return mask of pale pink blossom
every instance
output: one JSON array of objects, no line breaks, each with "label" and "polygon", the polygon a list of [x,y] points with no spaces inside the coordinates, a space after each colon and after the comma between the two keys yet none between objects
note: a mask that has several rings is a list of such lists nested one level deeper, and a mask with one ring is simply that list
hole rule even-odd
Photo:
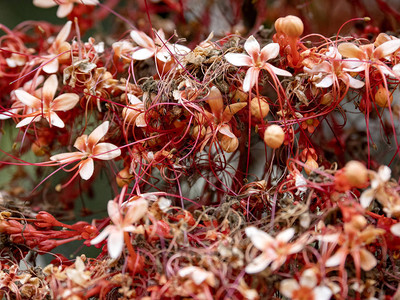
[{"label": "pale pink blossom", "polygon": [[128,125],[133,124],[138,127],[146,127],[147,125],[145,119],[144,105],[142,101],[134,95],[132,94],[127,94],[130,104],[123,109],[122,114],[124,121],[128,123]]},{"label": "pale pink blossom", "polygon": [[137,200],[129,202],[125,207],[125,213],[122,213],[117,202],[110,200],[107,206],[108,214],[113,224],[108,226],[95,238],[91,242],[92,245],[99,243],[108,237],[107,246],[110,257],[116,260],[121,255],[124,244],[124,233],[129,231],[133,233],[137,231],[137,226],[133,225],[143,218],[148,211],[148,202],[142,198]]},{"label": "pale pink blossom", "polygon": [[73,146],[80,151],[75,152],[58,154],[50,157],[50,160],[57,161],[62,164],[66,164],[72,162],[79,161],[79,173],[82,179],[87,180],[93,175],[94,169],[94,159],[103,160],[111,160],[121,155],[121,150],[116,146],[110,143],[98,143],[107,133],[109,126],[108,120],[97,127],[89,136],[83,135],[77,138]]},{"label": "pale pink blossom", "polygon": [[311,269],[306,269],[302,274],[299,281],[292,279],[284,279],[280,284],[280,293],[286,297],[290,299],[297,300],[305,299],[314,300],[328,300],[332,297],[332,292],[327,286],[321,285],[317,285],[318,281],[315,270]]},{"label": "pale pink blossom", "polygon": [[371,180],[371,188],[366,190],[361,194],[360,199],[360,204],[365,208],[367,208],[375,197],[379,199],[379,198],[383,198],[386,197],[386,193],[384,191],[384,185],[390,180],[391,176],[391,171],[389,167],[385,166],[380,166],[378,170],[378,172],[371,172],[372,179]]},{"label": "pale pink blossom", "polygon": [[314,83],[316,87],[327,88],[333,85],[338,86],[340,80],[352,88],[357,89],[362,88],[365,84],[361,81],[352,77],[349,73],[352,72],[363,63],[359,61],[350,60],[346,60],[342,59],[342,56],[335,47],[329,47],[329,52],[325,53],[326,60],[316,65],[311,69],[304,67],[304,71],[314,76],[311,79]]},{"label": "pale pink blossom", "polygon": [[59,5],[57,12],[57,17],[62,18],[66,17],[67,16],[72,12],[74,4],[96,5],[99,3],[98,0],[33,0],[33,4],[38,7],[44,8],[48,8],[53,7],[57,5]]},{"label": "pale pink blossom", "polygon": [[281,232],[274,238],[269,235],[269,234],[254,227],[248,227],[245,231],[247,236],[250,238],[254,246],[262,252],[259,256],[254,259],[251,263],[246,266],[245,271],[250,274],[261,272],[271,264],[271,269],[274,271],[284,264],[288,256],[292,254],[297,253],[302,250],[306,243],[307,240],[301,239],[293,243],[289,243],[289,240],[293,238],[295,231],[293,228],[289,228]]},{"label": "pale pink blossom", "polygon": [[43,117],[49,122],[50,126],[54,125],[54,126],[62,128],[66,125],[57,114],[56,111],[66,111],[71,109],[79,102],[79,95],[72,93],[66,93],[60,95],[54,99],[58,85],[58,80],[56,75],[51,75],[44,83],[41,95],[41,99],[35,96],[30,94],[24,90],[19,89],[15,90],[15,96],[26,106],[28,107],[33,111],[28,114],[17,124],[17,128],[28,125],[32,122],[38,122]]},{"label": "pale pink blossom", "polygon": [[179,56],[180,55],[184,55],[190,52],[190,49],[184,46],[177,44],[173,45],[166,41],[165,35],[162,29],[159,29],[155,35],[155,41],[143,32],[136,30],[132,30],[130,34],[132,39],[139,46],[132,52],[132,58],[135,60],[145,60],[154,56],[158,59],[163,62],[168,62],[171,58],[171,54]]},{"label": "pale pink blossom", "polygon": [[276,75],[285,76],[292,76],[292,74],[285,70],[278,68],[267,62],[268,61],[277,57],[279,53],[279,48],[280,48],[278,43],[271,43],[265,46],[260,50],[260,46],[257,40],[251,35],[244,44],[244,48],[249,55],[238,53],[228,53],[224,56],[228,62],[238,67],[243,66],[251,67],[247,71],[245,78],[243,82],[243,90],[246,92],[250,91],[257,81],[258,81],[259,73],[262,69],[266,70],[271,76],[276,77]]}]

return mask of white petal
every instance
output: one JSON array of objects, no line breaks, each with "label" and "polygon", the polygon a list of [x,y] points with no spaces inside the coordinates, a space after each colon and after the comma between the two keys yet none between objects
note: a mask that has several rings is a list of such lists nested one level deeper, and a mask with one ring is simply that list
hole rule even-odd
[{"label": "white petal", "polygon": [[310,288],[314,288],[317,284],[318,280],[315,272],[311,267],[303,272],[300,278],[300,284],[301,286],[305,286]]},{"label": "white petal", "polygon": [[392,234],[400,237],[400,223],[398,223],[396,224],[391,226],[390,230]]},{"label": "white petal", "polygon": [[254,246],[258,249],[263,251],[269,245],[274,242],[274,238],[272,238],[269,234],[254,227],[247,227],[245,230],[246,234],[251,240]]},{"label": "white petal", "polygon": [[51,112],[50,115],[50,120],[47,119],[47,116],[46,118],[51,124],[52,125],[60,128],[64,128],[65,125],[61,118],[54,112]]},{"label": "white petal", "polygon": [[286,243],[294,236],[295,232],[294,228],[289,228],[281,232],[276,236],[276,240],[282,242]]},{"label": "white petal", "polygon": [[[47,57],[49,60],[48,62],[44,62],[47,63],[42,67],[43,71],[48,74],[53,74],[57,72],[59,68],[59,63],[57,58],[54,57],[56,56],[50,56],[50,55]],[[50,59],[51,59],[53,60],[50,61]]]},{"label": "white petal", "polygon": [[233,53],[228,53],[225,55],[225,59],[230,63],[235,66],[250,66],[252,65],[252,61],[250,57],[249,56],[245,54]]},{"label": "white petal", "polygon": [[369,271],[371,270],[377,265],[377,261],[374,255],[366,249],[362,248],[359,253],[360,255],[360,262],[361,268],[365,271]]},{"label": "white petal", "polygon": [[110,225],[106,227],[100,234],[90,241],[90,244],[93,245],[97,244],[103,241],[109,234],[112,228],[112,225]]},{"label": "white petal", "polygon": [[93,131],[89,136],[87,142],[89,150],[90,149],[95,145],[105,136],[108,131],[109,127],[109,121],[105,121],[95,129]]},{"label": "white petal", "polygon": [[383,165],[379,167],[378,171],[378,175],[383,182],[386,182],[390,180],[391,176],[391,169],[387,166]]},{"label": "white petal", "polygon": [[33,0],[33,4],[38,7],[43,8],[48,8],[56,6],[58,4],[53,0]]},{"label": "white petal", "polygon": [[262,254],[257,257],[249,264],[246,266],[245,271],[246,273],[251,274],[257,273],[262,271],[267,268],[270,263],[271,263],[272,259],[267,257],[263,254]]},{"label": "white petal", "polygon": [[71,2],[72,3],[60,4],[56,14],[58,18],[63,18],[70,14],[73,9],[73,3]]},{"label": "white petal", "polygon": [[280,283],[279,290],[281,294],[288,298],[292,298],[293,294],[293,292],[299,289],[300,289],[300,287],[298,283],[295,279],[285,279]]},{"label": "white petal", "polygon": [[375,197],[375,193],[374,189],[366,189],[361,195],[359,199],[360,201],[360,203],[363,208],[367,208],[370,204],[374,198]]},{"label": "white petal", "polygon": [[245,78],[243,82],[243,91],[246,92],[250,91],[253,87],[258,81],[258,78],[260,70],[258,68],[252,67],[250,68],[249,68],[246,74]]},{"label": "white petal", "polygon": [[317,87],[324,88],[326,88],[332,86],[333,82],[333,75],[326,75],[321,81],[314,85]]},{"label": "white petal", "polygon": [[145,60],[153,56],[154,56],[155,52],[153,50],[145,49],[147,48],[142,48],[137,50],[132,53],[132,58],[135,60]]},{"label": "white petal", "polygon": [[113,200],[109,200],[107,206],[107,211],[109,216],[111,220],[114,224],[119,225],[121,224],[121,218],[122,220],[121,214],[119,210],[119,205],[115,202]]},{"label": "white petal", "polygon": [[24,104],[29,107],[37,109],[41,108],[41,100],[34,96],[30,94],[23,90],[17,89],[15,92],[16,97]]},{"label": "white petal", "polygon": [[104,160],[110,160],[115,158],[121,155],[121,150],[116,146],[110,143],[98,143],[93,149],[93,153],[92,157],[97,159]]},{"label": "white petal", "polygon": [[249,55],[255,59],[257,59],[259,54],[260,54],[260,46],[258,42],[254,37],[252,34],[246,41],[244,45],[244,48]]},{"label": "white petal", "polygon": [[87,158],[86,160],[82,162],[80,168],[79,173],[82,179],[87,180],[93,175],[94,169],[94,163],[92,159],[91,158]]},{"label": "white petal", "polygon": [[16,128],[19,128],[27,125],[31,123],[32,122],[36,122],[40,120],[41,119],[40,115],[32,117],[27,117],[20,121],[16,126]]},{"label": "white petal", "polygon": [[346,253],[344,250],[340,249],[339,249],[336,253],[327,260],[325,264],[326,267],[333,267],[338,266],[344,261],[346,257]]},{"label": "white petal", "polygon": [[107,245],[109,254],[111,258],[115,259],[119,257],[123,249],[124,241],[124,235],[123,231],[117,230],[115,229],[109,234],[108,241]]},{"label": "white petal", "polygon": [[271,73],[271,72],[276,75],[282,76],[286,76],[290,77],[293,76],[290,72],[287,71],[276,67],[268,63],[267,62],[265,67],[264,67],[267,71]]},{"label": "white petal", "polygon": [[271,59],[273,59],[277,57],[279,53],[280,47],[278,43],[270,43],[263,47],[261,51],[261,58],[263,61],[267,61]]},{"label": "white petal", "polygon": [[349,81],[349,85],[351,88],[358,89],[362,88],[365,84],[363,81],[356,79],[351,76],[349,75],[351,74],[346,74]]},{"label": "white petal", "polygon": [[314,299],[323,300],[328,300],[331,298],[332,294],[332,292],[328,287],[324,286],[319,286],[314,288],[313,292],[315,296],[314,295]]}]

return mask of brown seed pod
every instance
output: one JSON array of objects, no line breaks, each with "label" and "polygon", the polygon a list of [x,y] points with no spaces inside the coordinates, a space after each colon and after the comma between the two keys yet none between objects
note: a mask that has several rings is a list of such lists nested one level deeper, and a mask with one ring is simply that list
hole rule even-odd
[{"label": "brown seed pod", "polygon": [[283,20],[280,25],[282,32],[286,34],[287,36],[292,37],[299,37],[303,33],[304,27],[302,20],[299,17],[291,15],[287,15]]},{"label": "brown seed pod", "polygon": [[266,117],[268,114],[270,109],[267,101],[261,97],[260,98],[256,97],[251,100],[251,104],[250,108],[251,112],[251,115],[258,119],[262,119]]}]

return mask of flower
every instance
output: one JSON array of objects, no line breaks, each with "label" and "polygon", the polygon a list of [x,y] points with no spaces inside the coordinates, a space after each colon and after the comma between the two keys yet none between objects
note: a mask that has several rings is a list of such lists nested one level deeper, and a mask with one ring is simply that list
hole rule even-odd
[{"label": "flower", "polygon": [[245,231],[247,236],[251,239],[251,241],[256,248],[263,252],[250,263],[250,264],[246,266],[245,271],[250,274],[261,272],[272,263],[271,268],[273,270],[277,270],[286,260],[287,256],[298,252],[302,250],[305,244],[305,240],[299,240],[294,243],[289,243],[289,241],[294,235],[295,231],[293,228],[289,228],[281,232],[274,238],[265,232],[253,227],[248,227]]},{"label": "flower", "polygon": [[171,59],[171,54],[182,55],[189,53],[190,49],[184,46],[176,44],[172,45],[166,41],[164,31],[161,29],[157,31],[155,41],[148,36],[143,32],[136,30],[132,30],[130,34],[133,40],[139,47],[133,51],[132,56],[133,60],[145,60],[149,58],[154,56],[161,61],[165,63]]},{"label": "flower", "polygon": [[121,155],[121,150],[116,146],[110,143],[98,143],[107,133],[109,126],[109,122],[107,121],[97,127],[89,136],[83,135],[77,138],[73,146],[80,151],[69,153],[63,153],[52,156],[49,160],[57,161],[61,163],[68,163],[76,161],[81,161],[78,163],[79,167],[79,173],[82,179],[87,180],[93,175],[94,169],[94,159],[107,160],[113,159]]},{"label": "flower", "polygon": [[360,199],[360,204],[365,208],[367,208],[375,197],[379,198],[383,198],[387,196],[384,192],[384,187],[385,183],[389,181],[391,177],[391,171],[389,167],[385,166],[381,166],[378,170],[378,172],[372,172],[371,188],[366,190],[361,194]]},{"label": "flower", "polygon": [[313,75],[312,79],[316,87],[327,88],[333,85],[338,85],[340,80],[344,82],[348,86],[352,88],[357,89],[364,87],[364,82],[354,78],[348,72],[359,72],[360,69],[354,70],[361,65],[361,62],[352,60],[343,60],[341,55],[336,47],[329,47],[329,51],[325,55],[327,60],[319,64],[313,66],[312,69],[304,67],[304,71],[309,74]]},{"label": "flower", "polygon": [[327,286],[321,285],[316,286],[318,281],[314,269],[306,269],[302,274],[300,278],[299,282],[294,279],[287,279],[283,280],[280,284],[280,292],[286,297],[293,299],[325,300],[329,300],[332,296],[332,292]]},{"label": "flower", "polygon": [[[313,133],[318,125],[319,125],[319,123],[318,119],[314,118],[309,118],[307,119],[301,123],[302,129],[307,130],[308,130],[309,133]],[[306,113],[304,117],[308,117],[311,115]]]},{"label": "flower", "polygon": [[142,101],[138,98],[132,94],[127,94],[130,104],[123,109],[122,113],[123,119],[124,117],[124,122],[127,122],[129,126],[132,123],[136,125],[138,127],[146,127],[147,125],[145,119],[144,105]]},{"label": "flower", "polygon": [[137,221],[144,217],[148,210],[148,205],[147,201],[142,198],[137,200],[129,202],[125,207],[126,209],[126,213],[122,214],[117,203],[112,200],[109,201],[107,207],[108,214],[110,218],[114,225],[109,225],[95,238],[89,242],[93,245],[102,242],[108,236],[107,247],[108,251],[111,258],[116,259],[119,257],[123,249],[124,239],[124,232],[136,232],[137,227],[132,224],[139,222]]},{"label": "flower", "polygon": [[33,4],[38,7],[44,8],[48,8],[53,7],[57,5],[59,5],[57,12],[57,17],[59,18],[63,18],[67,16],[72,12],[74,3],[78,3],[88,5],[94,5],[98,4],[98,0],[63,0],[59,1],[51,0],[33,0]]},{"label": "flower", "polygon": [[260,50],[260,46],[257,40],[251,35],[246,41],[244,45],[245,50],[249,55],[237,53],[228,53],[224,56],[228,62],[238,67],[242,66],[246,66],[250,67],[247,71],[245,78],[243,82],[243,91],[246,92],[250,91],[257,82],[260,70],[263,69],[270,73],[274,78],[276,75],[285,76],[293,76],[290,72],[284,70],[276,67],[266,61],[273,59],[277,57],[279,53],[279,48],[280,48],[278,43],[271,43],[265,46]]},{"label": "flower", "polygon": [[79,96],[73,93],[67,93],[59,95],[58,97],[54,99],[55,94],[58,87],[58,80],[56,75],[51,75],[44,83],[42,91],[41,99],[35,96],[30,94],[24,90],[20,89],[15,90],[16,97],[24,104],[33,110],[31,113],[25,115],[26,117],[17,124],[17,128],[27,125],[32,122],[38,122],[43,116],[49,122],[50,126],[54,125],[54,126],[62,128],[66,125],[63,122],[56,113],[56,111],[66,111],[71,109],[76,105],[79,100]]}]

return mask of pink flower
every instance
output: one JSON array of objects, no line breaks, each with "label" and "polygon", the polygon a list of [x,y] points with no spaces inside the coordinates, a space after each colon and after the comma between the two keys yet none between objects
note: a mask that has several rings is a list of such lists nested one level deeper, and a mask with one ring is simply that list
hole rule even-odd
[{"label": "pink flower", "polygon": [[276,75],[285,76],[293,76],[290,72],[284,70],[276,67],[266,61],[273,59],[277,57],[279,53],[279,43],[271,43],[267,45],[260,50],[260,46],[256,39],[251,35],[247,40],[244,45],[245,50],[250,55],[235,53],[229,53],[225,55],[226,60],[230,63],[236,66],[246,66],[250,67],[247,72],[245,78],[243,82],[243,89],[246,93],[251,90],[258,80],[259,73],[261,69],[266,70],[271,76],[276,77]]},{"label": "pink flower", "polygon": [[184,46],[176,44],[172,45],[166,41],[164,31],[161,29],[157,32],[155,41],[143,32],[135,30],[131,31],[130,35],[134,42],[139,46],[133,51],[132,58],[135,60],[145,60],[149,58],[154,56],[158,59],[163,62],[168,62],[171,58],[171,53],[178,55],[184,55],[190,52],[190,49]]},{"label": "pink flower", "polygon": [[57,17],[59,18],[63,18],[67,16],[71,13],[73,9],[74,3],[89,5],[95,5],[99,3],[98,0],[33,0],[33,4],[38,7],[44,8],[48,8],[53,7],[57,5],[59,5],[57,12]]},{"label": "pink flower", "polygon": [[89,136],[83,135],[77,138],[73,146],[80,151],[69,153],[63,153],[52,156],[49,160],[57,161],[62,164],[66,163],[70,163],[75,161],[79,161],[79,173],[82,179],[87,180],[93,175],[94,169],[94,159],[105,160],[111,160],[121,155],[121,150],[116,146],[110,143],[98,143],[107,133],[109,126],[109,122],[107,121],[97,127]]},{"label": "pink flower", "polygon": [[134,232],[138,229],[133,224],[138,222],[148,211],[148,205],[147,201],[142,198],[134,201],[129,202],[126,206],[126,213],[122,214],[117,203],[111,200],[109,201],[107,206],[108,214],[110,218],[114,225],[109,225],[95,238],[91,242],[92,245],[97,244],[104,240],[107,236],[108,238],[107,245],[109,254],[111,258],[115,259],[119,257],[123,249],[124,241],[124,232]]},{"label": "pink flower", "polygon": [[294,279],[287,279],[283,280],[280,284],[280,292],[286,297],[290,299],[295,299],[324,300],[328,300],[332,297],[332,292],[327,286],[321,285],[317,285],[318,281],[314,269],[306,269],[302,274],[300,278],[299,282]]},{"label": "pink flower", "polygon": [[304,71],[314,76],[312,79],[314,82],[316,87],[327,88],[333,85],[338,87],[339,83],[339,80],[343,81],[346,85],[352,88],[357,89],[362,88],[365,84],[361,81],[352,77],[349,73],[355,71],[362,63],[358,61],[350,60],[343,60],[341,55],[335,47],[330,47],[328,52],[326,54],[326,60],[321,63],[316,65],[311,69],[304,67]]},{"label": "pink flower", "polygon": [[58,97],[54,99],[55,94],[58,87],[58,80],[56,75],[52,75],[44,82],[41,99],[35,96],[30,94],[24,90],[15,90],[16,97],[25,105],[32,109],[32,112],[26,115],[26,117],[17,124],[17,128],[30,124],[30,123],[39,121],[43,116],[49,123],[51,127],[53,125],[62,129],[65,125],[56,113],[56,111],[66,111],[71,109],[76,105],[79,100],[79,96],[73,93],[67,93],[59,95]]},{"label": "pink flower", "polygon": [[276,270],[285,262],[287,257],[302,250],[306,242],[305,240],[298,241],[290,244],[289,241],[294,235],[295,231],[293,228],[289,228],[281,232],[274,238],[269,235],[269,234],[254,227],[248,227],[245,231],[247,236],[249,237],[256,248],[262,251],[262,253],[246,266],[245,271],[250,274],[261,272],[272,263],[271,268],[272,270]]}]

